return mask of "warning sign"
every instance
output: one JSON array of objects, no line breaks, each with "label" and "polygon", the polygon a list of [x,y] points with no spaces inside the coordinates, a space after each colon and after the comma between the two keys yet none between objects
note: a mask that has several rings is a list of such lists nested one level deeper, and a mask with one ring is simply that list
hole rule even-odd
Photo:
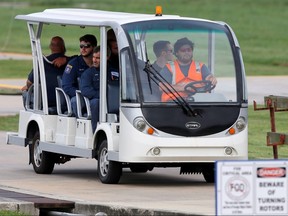
[{"label": "warning sign", "polygon": [[219,200],[221,203],[221,215],[237,215],[242,214],[247,215],[251,215],[252,211],[252,201],[253,197],[251,191],[253,185],[251,184],[253,179],[252,172],[253,174],[253,169],[251,166],[247,166],[232,164],[231,165],[225,164],[225,166],[221,166],[221,168],[217,170],[217,174],[221,175],[221,179],[222,183],[220,186],[219,190],[217,190],[217,194],[221,193],[221,200]]},{"label": "warning sign", "polygon": [[219,215],[287,215],[288,211],[287,209],[288,205],[287,199],[288,195],[287,186],[287,174],[286,176],[287,165],[286,161],[273,161],[267,160],[265,161],[218,161],[216,164],[217,171],[216,198],[216,214]]},{"label": "warning sign", "polygon": [[261,166],[257,168],[256,186],[258,189],[256,196],[256,213],[258,214],[277,215],[283,213],[287,213],[287,184],[286,171],[286,167],[281,166],[269,167],[263,167]]}]

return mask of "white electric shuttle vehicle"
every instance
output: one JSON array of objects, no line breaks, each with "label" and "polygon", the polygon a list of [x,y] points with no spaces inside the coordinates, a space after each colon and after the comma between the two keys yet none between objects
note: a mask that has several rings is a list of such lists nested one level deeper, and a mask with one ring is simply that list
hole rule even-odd
[{"label": "white electric shuttle vehicle", "polygon": [[[179,167],[180,174],[202,173],[207,182],[214,182],[214,163],[218,160],[246,160],[248,155],[248,118],[247,114],[248,104],[245,73],[240,47],[233,31],[227,23],[165,14],[142,14],[102,11],[87,9],[47,9],[42,12],[16,16],[16,19],[26,21],[30,37],[33,58],[34,84],[27,94],[33,101],[32,106],[28,100],[19,115],[19,133],[7,132],[7,144],[12,144],[29,147],[30,162],[37,174],[52,174],[55,164],[61,164],[75,158],[96,159],[99,179],[104,183],[119,183],[123,168],[128,168],[133,172],[147,172],[157,167]],[[83,31],[88,29],[90,34],[95,34],[101,47],[100,88],[100,105],[99,120],[96,130],[92,133],[91,120],[91,112],[87,98],[83,98],[80,90],[77,91],[78,107],[84,106],[86,109],[78,111],[78,119],[72,115],[70,99],[64,92],[60,84],[56,89],[57,107],[48,107],[44,66],[41,39],[46,29],[53,28],[55,35],[61,36],[61,32],[71,28],[71,34],[79,31],[75,36],[75,47],[80,36],[84,35]],[[202,81],[192,82],[187,85],[185,97],[177,91],[152,64],[156,59],[153,50],[153,44],[160,39],[170,41],[172,45],[179,39],[186,37],[195,44],[193,55],[195,61],[203,62],[217,79],[217,85],[213,86],[210,82]],[[113,29],[117,40],[119,55],[119,67],[120,77],[118,82],[107,82],[107,33],[108,29]],[[172,95],[171,100],[163,101],[160,94]]]}]

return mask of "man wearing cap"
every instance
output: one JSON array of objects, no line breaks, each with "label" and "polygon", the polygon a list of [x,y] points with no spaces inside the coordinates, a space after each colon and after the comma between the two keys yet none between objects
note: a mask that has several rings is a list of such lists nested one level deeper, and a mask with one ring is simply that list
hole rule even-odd
[{"label": "man wearing cap", "polygon": [[[205,64],[193,60],[194,43],[190,40],[185,37],[185,38],[178,39],[174,45],[174,53],[177,58],[174,62],[168,62],[161,72],[163,77],[170,83],[171,83],[174,89],[179,92],[180,95],[183,96],[187,95],[184,90],[184,88],[188,83],[197,81],[206,80],[210,81],[213,86],[217,85],[217,80],[211,73]],[[167,101],[173,99],[174,96],[163,92],[162,95],[162,101]]]},{"label": "man wearing cap", "polygon": [[69,61],[64,71],[62,79],[62,87],[65,93],[70,96],[71,100],[71,105],[73,114],[77,117],[76,91],[78,88],[79,90],[78,82],[78,78],[80,78],[83,72],[87,69],[92,66],[93,62],[92,60],[93,56],[93,50],[97,45],[97,40],[95,36],[90,34],[87,34],[79,38],[80,44],[80,51],[81,55],[78,56]]}]

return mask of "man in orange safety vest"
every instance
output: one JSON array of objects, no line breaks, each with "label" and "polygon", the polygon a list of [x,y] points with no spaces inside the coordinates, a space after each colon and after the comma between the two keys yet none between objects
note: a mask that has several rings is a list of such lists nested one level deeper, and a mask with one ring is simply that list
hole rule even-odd
[{"label": "man in orange safety vest", "polygon": [[[206,80],[211,82],[211,85],[215,86],[217,82],[216,78],[213,76],[207,66],[203,63],[194,61],[193,58],[194,43],[190,40],[185,37],[185,38],[178,39],[174,45],[174,53],[177,58],[174,62],[168,62],[161,72],[162,76],[166,79],[181,96],[187,96],[187,94],[184,89],[184,88],[188,83],[198,81]],[[172,99],[176,96],[169,93],[163,92],[161,100],[164,102]]]}]

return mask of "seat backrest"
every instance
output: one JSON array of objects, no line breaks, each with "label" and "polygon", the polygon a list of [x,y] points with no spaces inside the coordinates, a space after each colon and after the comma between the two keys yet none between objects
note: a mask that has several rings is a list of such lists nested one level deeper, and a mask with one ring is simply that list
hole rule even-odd
[{"label": "seat backrest", "polygon": [[108,113],[113,113],[119,115],[119,105],[120,100],[119,95],[120,97],[119,90],[119,81],[109,81],[107,85],[107,106]]},{"label": "seat backrest", "polygon": [[77,112],[78,118],[83,119],[91,119],[91,115],[90,102],[88,98],[83,96],[81,93],[81,90],[76,90],[76,98],[77,108]]},{"label": "seat backrest", "polygon": [[[32,84],[29,88],[26,95],[25,102],[25,109],[31,111],[34,109],[34,84]],[[40,107],[39,108],[41,111],[42,107],[42,103],[41,90],[41,86],[39,83],[39,92],[38,103]]]},{"label": "seat backrest", "polygon": [[57,76],[57,79],[58,87],[62,88],[62,77],[61,76]]},{"label": "seat backrest", "polygon": [[27,91],[25,97],[24,101],[25,107],[25,109],[31,111],[33,110],[34,98],[34,84],[32,84]]},{"label": "seat backrest", "polygon": [[81,81],[80,77],[77,77],[77,81],[78,87],[77,89],[80,89]]},{"label": "seat backrest", "polygon": [[62,78],[61,76],[57,76],[57,80],[58,86],[59,87],[55,88],[56,93],[56,97],[57,111],[58,115],[62,116],[71,117],[73,113],[72,111],[70,97],[66,94],[62,88]]}]

